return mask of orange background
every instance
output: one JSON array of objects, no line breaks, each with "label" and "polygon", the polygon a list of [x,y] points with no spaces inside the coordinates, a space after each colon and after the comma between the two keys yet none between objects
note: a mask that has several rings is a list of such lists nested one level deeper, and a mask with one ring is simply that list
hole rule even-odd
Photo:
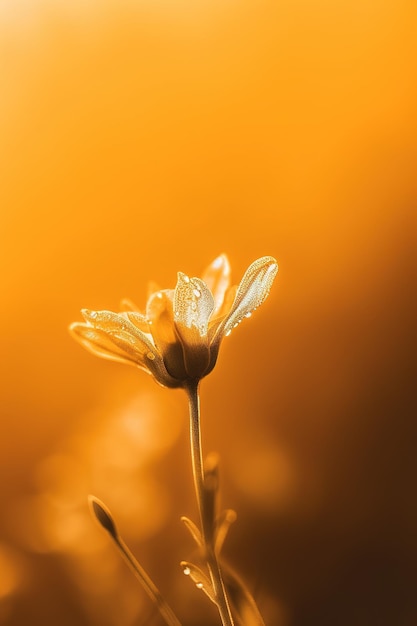
[{"label": "orange background", "polygon": [[0,623],[10,625],[108,626],[159,623],[151,606],[89,513],[85,497],[91,492],[108,502],[128,543],[188,626],[216,624],[216,615],[207,601],[181,573],[178,562],[193,557],[192,541],[178,520],[180,515],[196,516],[189,465],[185,395],[160,388],[141,371],[96,359],[73,342],[66,330],[82,307],[116,309],[125,295],[144,306],[148,279],[173,288],[177,269],[196,276],[220,252],[229,254],[235,283],[252,260],[269,253],[277,258],[281,269],[268,301],[223,344],[217,367],[202,385],[204,445],[221,454],[223,502],[239,512],[225,552],[247,581],[269,626],[411,626],[417,622],[413,577],[416,563],[416,423],[412,408],[412,302],[416,192],[415,6],[412,1],[200,0],[71,0],[2,0],[0,7],[1,344],[0,529]]}]

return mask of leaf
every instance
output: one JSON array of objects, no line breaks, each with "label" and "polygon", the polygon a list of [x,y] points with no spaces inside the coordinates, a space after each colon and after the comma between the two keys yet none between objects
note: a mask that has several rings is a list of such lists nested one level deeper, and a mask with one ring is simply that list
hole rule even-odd
[{"label": "leaf", "polygon": [[231,509],[225,509],[218,517],[216,525],[217,527],[215,541],[215,553],[219,554],[221,550],[231,525],[236,521],[237,515],[235,511]]},{"label": "leaf", "polygon": [[199,547],[203,547],[203,543],[200,531],[194,522],[185,516],[181,516],[181,520],[189,531],[191,535]]},{"label": "leaf", "polygon": [[224,582],[227,590],[227,594],[237,626],[266,626],[257,606],[250,592],[244,583],[228,565],[222,564],[222,570]]},{"label": "leaf", "polygon": [[187,561],[182,561],[180,565],[183,569],[184,574],[190,577],[193,582],[195,583],[197,588],[202,590],[214,604],[217,604],[215,597],[214,591],[210,580],[206,574],[198,567],[192,563]]}]

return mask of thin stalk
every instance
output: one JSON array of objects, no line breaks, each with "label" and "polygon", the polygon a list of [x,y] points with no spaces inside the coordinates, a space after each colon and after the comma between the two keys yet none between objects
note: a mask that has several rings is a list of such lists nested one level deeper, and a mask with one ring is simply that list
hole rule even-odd
[{"label": "thin stalk", "polygon": [[200,417],[200,407],[198,387],[198,381],[194,384],[190,384],[186,389],[189,402],[191,456],[193,473],[197,502],[200,516],[202,533],[208,567],[219,612],[223,626],[234,626],[233,620],[230,609],[218,561],[216,556],[212,539],[212,533],[210,527],[211,521],[208,516],[206,510],[204,494],[204,471],[202,451]]},{"label": "thin stalk", "polygon": [[178,619],[153,582],[131,552],[120,536],[116,535],[112,535],[113,539],[122,556],[138,579],[147,594],[154,603],[162,617],[168,626],[182,626]]}]

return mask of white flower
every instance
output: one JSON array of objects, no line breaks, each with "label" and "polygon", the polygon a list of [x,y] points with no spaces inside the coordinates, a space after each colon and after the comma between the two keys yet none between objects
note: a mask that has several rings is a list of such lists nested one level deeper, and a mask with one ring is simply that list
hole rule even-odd
[{"label": "white flower", "polygon": [[278,269],[275,259],[271,257],[262,257],[250,265],[238,286],[230,287],[230,267],[226,255],[221,255],[214,260],[204,273],[202,278],[191,278],[179,271],[175,290],[162,290],[152,293],[148,300],[145,314],[133,310],[121,312],[81,310],[86,323],[75,323],[70,326],[70,330],[75,339],[91,352],[105,358],[134,365],[153,375],[157,382],[168,387],[185,387],[200,380],[212,370],[216,362],[221,340],[246,317],[250,317],[251,313],[266,299]]}]

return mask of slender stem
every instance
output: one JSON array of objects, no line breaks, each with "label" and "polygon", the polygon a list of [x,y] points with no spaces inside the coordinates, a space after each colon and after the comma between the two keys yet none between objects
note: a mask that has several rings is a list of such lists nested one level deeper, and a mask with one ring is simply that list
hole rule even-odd
[{"label": "slender stem", "polygon": [[189,399],[191,456],[193,473],[197,502],[200,515],[202,534],[206,553],[207,563],[219,612],[223,626],[234,626],[233,620],[230,609],[218,561],[214,549],[210,527],[211,521],[208,517],[206,510],[204,494],[204,471],[201,438],[200,415],[200,406],[198,388],[198,381],[185,388]]},{"label": "slender stem", "polygon": [[159,612],[168,626],[182,626],[178,619],[153,582],[138,562],[122,539],[117,535],[111,535],[119,551],[142,585],[144,589],[150,598],[155,604]]}]

